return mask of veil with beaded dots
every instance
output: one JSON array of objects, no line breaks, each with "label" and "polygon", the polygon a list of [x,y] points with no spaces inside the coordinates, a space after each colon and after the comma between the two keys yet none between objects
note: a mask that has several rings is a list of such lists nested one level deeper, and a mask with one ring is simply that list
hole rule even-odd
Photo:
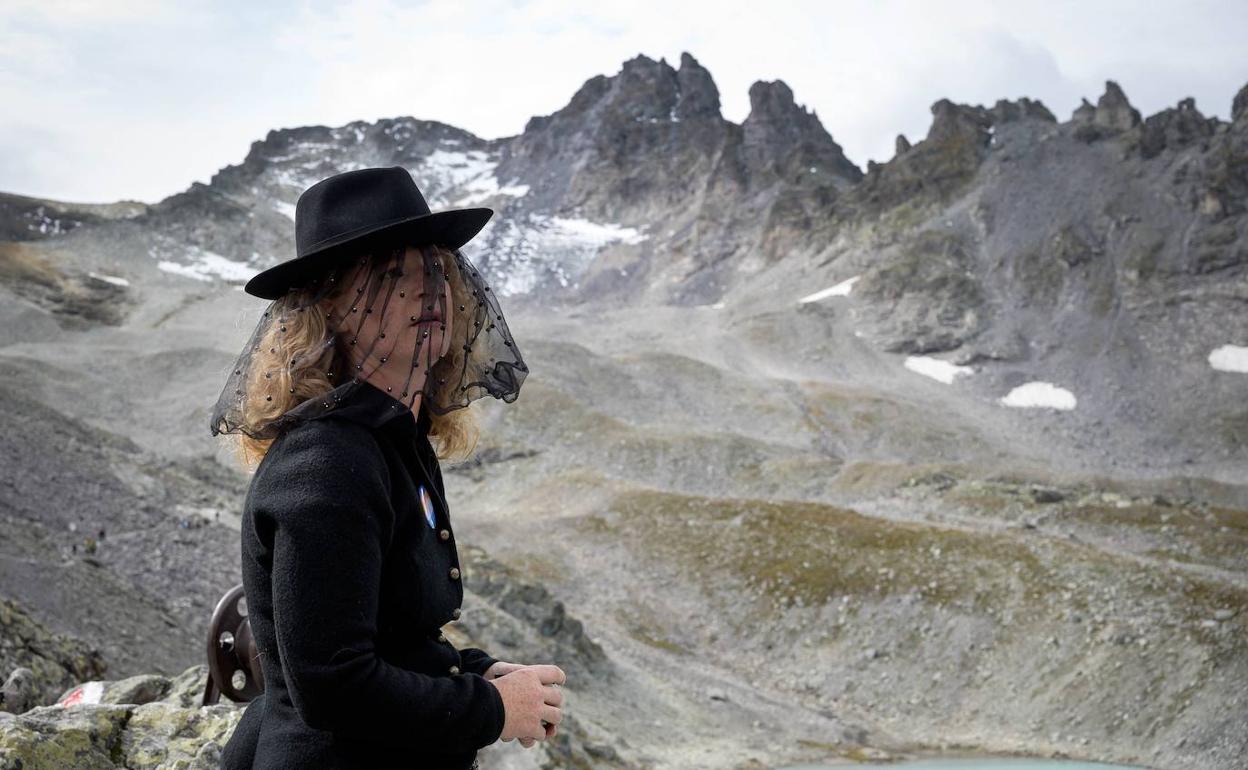
[{"label": "veil with beaded dots", "polygon": [[331,267],[270,302],[231,369],[211,415],[211,434],[242,433],[261,439],[273,438],[294,424],[330,411],[364,380],[381,387],[410,409],[419,395],[428,410],[441,415],[487,395],[513,403],[528,370],[487,281],[461,250],[390,240]]}]

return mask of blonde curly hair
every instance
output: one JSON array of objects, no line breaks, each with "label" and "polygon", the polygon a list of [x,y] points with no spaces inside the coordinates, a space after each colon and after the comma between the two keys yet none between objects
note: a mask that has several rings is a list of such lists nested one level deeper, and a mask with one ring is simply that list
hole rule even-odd
[{"label": "blonde curly hair", "polygon": [[[257,356],[262,358],[251,369],[252,377],[262,377],[266,371],[278,380],[268,382],[269,387],[248,387],[249,398],[242,405],[243,425],[258,427],[276,418],[308,399],[320,396],[347,380],[351,366],[340,335],[326,348],[325,341],[332,332],[322,312],[294,312],[309,305],[308,289],[293,291],[276,300],[273,310],[287,319],[280,336],[274,328],[259,343]],[[466,460],[477,447],[480,436],[479,420],[476,410],[470,405],[441,415],[426,409],[430,419],[429,438],[439,459]],[[252,472],[266,454],[274,438],[259,438],[243,433],[229,435],[228,440],[234,441],[234,455],[246,471]],[[446,270],[454,306],[475,304],[458,270]],[[451,350],[432,367],[429,377],[462,369],[465,352],[451,345]],[[321,299],[321,305],[331,305],[348,287],[345,283]],[[440,246],[432,246],[445,264],[455,264],[454,253]],[[317,349],[324,350],[318,358],[309,357]],[[284,362],[299,361],[302,365],[291,367]],[[275,392],[277,397],[265,397]]]}]

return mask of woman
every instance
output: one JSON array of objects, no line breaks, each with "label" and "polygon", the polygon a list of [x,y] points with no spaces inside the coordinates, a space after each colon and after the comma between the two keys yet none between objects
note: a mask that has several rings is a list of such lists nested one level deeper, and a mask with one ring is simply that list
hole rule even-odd
[{"label": "woman", "polygon": [[468,403],[487,394],[514,402],[527,370],[488,284],[458,248],[489,220],[489,208],[431,212],[406,169],[355,170],[323,180],[305,191],[296,205],[296,258],[256,275],[244,288],[271,303],[233,368],[212,416],[212,433],[238,433],[240,457],[256,469],[244,505],[241,530],[242,571],[250,625],[260,657],[264,693],[251,702],[223,751],[222,768],[475,768],[478,748],[518,738],[526,747],[555,735],[561,718],[563,671],[554,665],[527,666],[498,660],[479,648],[457,650],[438,629],[460,617],[463,593],[459,564],[438,459],[430,440],[437,439],[442,456],[466,453],[473,425]]}]

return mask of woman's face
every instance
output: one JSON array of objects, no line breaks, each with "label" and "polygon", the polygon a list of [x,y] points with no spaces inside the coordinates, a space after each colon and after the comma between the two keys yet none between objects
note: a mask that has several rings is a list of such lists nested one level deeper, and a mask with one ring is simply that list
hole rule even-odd
[{"label": "woman's face", "polygon": [[[367,319],[378,328],[383,324],[388,337],[377,344],[379,349],[388,349],[395,358],[411,361],[413,353],[419,348],[419,360],[424,366],[416,368],[423,375],[423,367],[430,367],[449,351],[453,315],[450,311],[452,299],[448,282],[439,276],[427,275],[421,252],[416,247],[408,246],[402,268],[403,274],[398,280],[384,319],[374,322],[375,312]],[[386,348],[381,343],[390,341],[392,333],[395,337],[394,344]],[[383,285],[383,292],[390,287]]]},{"label": "woman's face", "polygon": [[[447,270],[445,263],[434,269],[435,275],[427,275],[422,255],[418,247],[408,246],[401,265],[381,276],[356,275],[355,281],[332,306],[334,325],[348,340],[354,337],[357,344],[348,346],[357,375],[402,400],[424,385],[428,370],[449,351],[453,329],[452,296],[449,283],[436,273]],[[375,294],[373,312],[367,312],[367,298]],[[412,403],[414,409],[420,405],[418,400]],[[382,311],[388,294],[389,302]],[[379,279],[380,288],[374,288]]]}]

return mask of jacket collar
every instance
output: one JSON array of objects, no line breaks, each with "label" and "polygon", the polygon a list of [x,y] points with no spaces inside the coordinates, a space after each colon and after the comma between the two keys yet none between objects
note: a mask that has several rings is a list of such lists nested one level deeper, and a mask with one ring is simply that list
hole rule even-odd
[{"label": "jacket collar", "polygon": [[376,429],[385,426],[406,431],[414,431],[420,436],[427,436],[431,421],[427,410],[421,406],[419,420],[404,403],[365,379],[351,379],[327,393],[321,398],[337,402],[334,408],[313,418],[317,419],[333,416],[354,421]]}]

